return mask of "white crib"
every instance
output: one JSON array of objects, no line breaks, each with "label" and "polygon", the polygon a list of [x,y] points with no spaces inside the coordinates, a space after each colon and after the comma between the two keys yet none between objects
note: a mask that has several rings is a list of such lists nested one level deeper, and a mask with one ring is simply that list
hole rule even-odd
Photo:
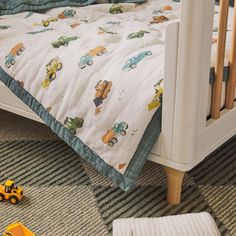
[{"label": "white crib", "polygon": [[[207,114],[209,78],[209,74],[211,63],[211,47],[215,0],[181,0],[181,17],[180,21],[169,24],[166,30],[166,43],[165,72],[162,123],[162,131],[160,137],[150,155],[149,159],[162,165],[165,166],[168,180],[168,202],[172,204],[179,204],[181,197],[181,189],[182,181],[185,172],[191,169],[204,159],[207,155],[213,151],[231,137],[236,134],[236,111],[235,100],[236,68],[236,8],[235,6],[234,21],[232,33],[232,41],[231,54],[229,63],[230,67],[230,71],[227,86],[225,109],[222,110],[220,104],[221,100],[226,35],[229,0],[221,0],[220,13],[217,62],[215,69],[216,78],[213,90],[211,119],[206,120]],[[8,90],[4,85],[0,83],[0,108],[37,121],[42,123],[42,120],[36,115]]]}]

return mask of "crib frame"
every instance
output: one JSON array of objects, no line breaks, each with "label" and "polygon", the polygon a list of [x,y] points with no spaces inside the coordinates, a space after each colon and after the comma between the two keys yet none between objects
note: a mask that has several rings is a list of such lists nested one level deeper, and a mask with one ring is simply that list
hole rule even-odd
[{"label": "crib frame", "polygon": [[[209,154],[234,135],[236,134],[236,104],[234,101],[234,95],[236,80],[236,6],[235,9],[234,22],[232,38],[232,51],[230,61],[230,77],[227,85],[227,89],[225,109],[220,110],[219,99],[221,92],[222,74],[222,62],[221,58],[224,53],[225,31],[225,22],[229,0],[221,0],[221,5],[220,24],[218,42],[218,57],[215,71],[216,75],[216,84],[214,85],[212,113],[212,119],[206,120],[207,115],[209,74],[211,59],[211,47],[215,0],[181,0],[181,18],[179,22],[175,22],[168,25],[166,32],[166,46],[164,92],[162,122],[162,132],[157,142],[150,155],[149,159],[164,166],[167,174],[168,184],[168,201],[171,205],[180,203],[181,197],[181,188],[182,182],[185,172],[191,169],[205,158]],[[40,118],[30,111],[24,104],[8,91],[6,87],[0,84],[0,108],[40,122],[43,122]]]},{"label": "crib frame", "polygon": [[168,202],[172,204],[179,204],[181,197],[181,188],[184,172],[190,170],[205,158],[209,154],[234,135],[236,134],[236,104],[234,101],[234,95],[236,79],[236,16],[236,6],[235,8],[230,65],[230,74],[227,89],[225,109],[221,110],[220,105],[222,78],[223,80],[223,73],[225,46],[229,0],[221,0],[220,11],[217,60],[215,68],[216,79],[213,89],[212,108],[211,119],[206,120],[207,112],[209,73],[211,58],[211,47],[215,0],[181,0],[182,15],[180,22],[170,24],[167,29],[166,56],[165,81],[165,90],[163,102],[162,131],[158,146],[153,151],[150,159],[165,166],[168,180]]}]

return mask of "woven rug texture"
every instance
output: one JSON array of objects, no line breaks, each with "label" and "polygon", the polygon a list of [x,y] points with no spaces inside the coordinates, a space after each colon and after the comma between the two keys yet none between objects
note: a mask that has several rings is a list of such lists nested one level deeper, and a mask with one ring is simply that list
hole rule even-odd
[{"label": "woven rug texture", "polygon": [[187,173],[184,180],[182,202],[177,206],[169,206],[166,201],[166,179],[162,166],[152,162],[147,162],[142,173],[137,182],[135,188],[128,192],[123,192],[89,165],[68,146],[58,138],[44,125],[10,113],[0,110],[0,181],[3,182],[7,179],[14,179],[17,184],[24,187],[25,196],[19,204],[15,206],[7,202],[0,203],[0,234],[2,234],[6,226],[13,222],[19,221],[23,223],[38,236],[112,236],[112,223],[114,219],[133,217],[156,217],[186,213],[207,211],[214,217],[223,236],[227,235],[236,236],[236,137],[232,138],[191,171]]}]

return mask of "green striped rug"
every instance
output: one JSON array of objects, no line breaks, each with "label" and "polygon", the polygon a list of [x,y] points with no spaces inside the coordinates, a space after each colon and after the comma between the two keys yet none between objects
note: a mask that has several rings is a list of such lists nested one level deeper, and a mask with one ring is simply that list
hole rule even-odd
[{"label": "green striped rug", "polygon": [[25,119],[0,110],[0,175],[2,183],[9,178],[14,179],[16,183],[24,187],[25,191],[25,196],[18,206],[14,206],[7,202],[0,203],[0,235],[8,224],[16,221],[20,221],[30,228],[38,236],[60,236],[65,235],[74,236],[107,236],[112,234],[112,221],[117,218],[138,217],[156,217],[184,213],[206,211],[212,213],[222,234],[236,236],[236,136],[212,154],[203,162],[187,174],[184,179],[183,198],[182,203],[178,206],[172,207],[166,203],[166,179],[161,166],[151,162],[147,162],[142,174],[137,182],[137,186],[129,192],[123,192],[84,161],[69,147],[57,138],[43,125]]}]

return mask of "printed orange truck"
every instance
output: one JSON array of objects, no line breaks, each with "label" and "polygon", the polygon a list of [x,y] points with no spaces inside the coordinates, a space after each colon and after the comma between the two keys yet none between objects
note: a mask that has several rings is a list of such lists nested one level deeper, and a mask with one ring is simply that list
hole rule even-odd
[{"label": "printed orange truck", "polygon": [[159,24],[164,22],[169,21],[169,18],[165,17],[167,16],[162,15],[160,16],[154,16],[152,21],[149,23],[154,24]]},{"label": "printed orange truck", "polygon": [[110,80],[109,82],[105,80],[106,81],[102,81],[100,80],[96,86],[95,88],[96,90],[96,95],[94,95],[98,98],[100,98],[105,99],[110,91],[110,90],[112,86],[112,82]]},{"label": "printed orange truck", "polygon": [[91,50],[88,54],[93,57],[96,56],[100,56],[108,51],[106,49],[104,46],[100,46],[96,47],[96,48]]},{"label": "printed orange truck", "polygon": [[[115,133],[113,129],[109,129],[106,134],[102,137],[102,141],[106,144],[108,144],[111,140],[114,144],[115,143],[118,141],[115,137],[116,135],[116,131]],[[109,145],[112,146],[112,144]]]},{"label": "printed orange truck", "polygon": [[11,49],[10,54],[14,56],[18,55],[22,54],[21,53],[24,49],[24,45],[22,43],[18,43],[16,46]]}]

